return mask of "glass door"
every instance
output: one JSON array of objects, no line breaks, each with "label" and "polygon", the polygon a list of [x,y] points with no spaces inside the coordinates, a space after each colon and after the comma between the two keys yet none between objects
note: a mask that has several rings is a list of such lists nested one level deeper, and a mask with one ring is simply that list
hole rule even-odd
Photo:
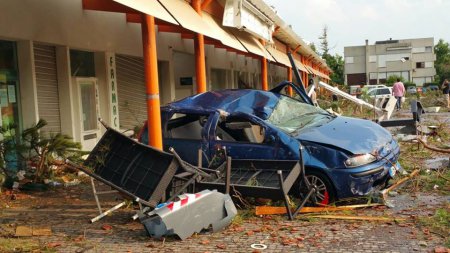
[{"label": "glass door", "polygon": [[99,112],[99,106],[98,91],[97,82],[96,78],[76,78],[76,81],[79,88],[79,100],[80,104],[79,106],[81,125],[80,129],[81,133],[81,142],[83,149],[89,151],[93,149],[100,137],[100,127],[98,122]]}]

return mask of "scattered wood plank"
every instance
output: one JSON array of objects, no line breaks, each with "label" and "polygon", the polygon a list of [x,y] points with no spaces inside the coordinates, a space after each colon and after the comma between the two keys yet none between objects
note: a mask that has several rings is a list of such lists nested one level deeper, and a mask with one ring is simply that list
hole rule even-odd
[{"label": "scattered wood plank", "polygon": [[18,226],[16,227],[15,236],[20,237],[32,236],[33,235],[32,232],[32,228],[27,226]]},{"label": "scattered wood plank", "polygon": [[[313,213],[328,212],[332,212],[348,210],[352,210],[360,208],[364,208],[378,206],[382,205],[376,203],[374,204],[365,204],[357,205],[341,206],[335,207],[331,206],[319,207],[303,207],[300,211],[300,213]],[[285,207],[265,206],[257,206],[256,209],[255,214],[258,215],[267,215],[284,214],[288,213]]]},{"label": "scattered wood plank", "polygon": [[51,228],[50,227],[46,227],[38,228],[33,227],[32,234],[34,236],[51,236],[52,234]]},{"label": "scattered wood plank", "polygon": [[420,171],[421,170],[417,169],[415,170],[407,176],[403,178],[388,188],[381,191],[381,193],[383,197],[383,199],[386,199],[388,192],[398,187],[404,183],[417,175]]},{"label": "scattered wood plank", "polygon": [[16,227],[15,236],[19,237],[36,236],[51,236],[52,234],[51,228],[49,227],[36,227],[22,226],[18,226]]},{"label": "scattered wood plank", "polygon": [[403,221],[407,219],[403,218],[393,218],[387,217],[367,216],[355,216],[337,215],[309,215],[305,217],[312,218],[332,219],[349,220],[355,220],[374,221]]}]

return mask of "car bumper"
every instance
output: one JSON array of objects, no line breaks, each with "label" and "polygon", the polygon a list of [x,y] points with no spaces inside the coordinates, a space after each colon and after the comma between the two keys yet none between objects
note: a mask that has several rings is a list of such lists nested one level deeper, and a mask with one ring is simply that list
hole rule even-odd
[{"label": "car bumper", "polygon": [[348,169],[334,169],[331,174],[333,175],[332,179],[336,189],[337,198],[341,199],[368,195],[384,187],[389,179],[395,176],[397,170],[401,169],[400,165],[398,161],[400,150],[398,145],[390,154],[376,162],[371,164],[356,168]]}]

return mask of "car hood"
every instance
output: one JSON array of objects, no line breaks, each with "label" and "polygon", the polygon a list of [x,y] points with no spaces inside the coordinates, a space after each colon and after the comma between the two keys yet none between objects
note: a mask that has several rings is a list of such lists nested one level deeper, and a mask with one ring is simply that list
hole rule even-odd
[{"label": "car hood", "polygon": [[370,153],[381,148],[392,140],[392,137],[390,133],[379,125],[371,121],[346,117],[337,117],[328,123],[318,127],[312,127],[302,130],[295,138],[301,141],[308,141],[337,147],[348,151],[354,154],[359,154]]}]

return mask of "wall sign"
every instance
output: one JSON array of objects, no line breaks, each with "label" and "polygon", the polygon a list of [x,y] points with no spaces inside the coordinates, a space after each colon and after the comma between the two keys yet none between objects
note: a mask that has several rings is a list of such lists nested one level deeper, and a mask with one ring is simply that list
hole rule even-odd
[{"label": "wall sign", "polygon": [[272,34],[274,30],[274,23],[264,14],[260,11],[247,0],[227,0],[225,5],[223,18],[222,22],[223,26],[234,27],[238,29],[247,31],[255,36],[264,40],[270,43],[273,42],[272,38]]},{"label": "wall sign", "polygon": [[116,68],[116,63],[115,54],[111,52],[107,52],[106,54],[107,72],[107,77],[109,100],[110,107],[110,111],[111,127],[115,129],[119,129],[120,126],[119,122],[118,99],[117,89]]},{"label": "wall sign", "polygon": [[188,86],[193,85],[194,81],[193,83],[193,77],[180,77],[180,85],[183,86]]}]

